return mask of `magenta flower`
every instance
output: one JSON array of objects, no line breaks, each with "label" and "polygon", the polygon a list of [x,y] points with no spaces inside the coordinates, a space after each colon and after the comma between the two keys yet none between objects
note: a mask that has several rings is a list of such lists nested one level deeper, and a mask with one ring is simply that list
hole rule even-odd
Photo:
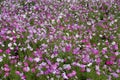
[{"label": "magenta flower", "polygon": [[102,52],[103,54],[107,53],[107,49],[104,49],[103,47]]},{"label": "magenta flower", "polygon": [[118,45],[116,43],[114,46],[113,44],[113,49],[118,50]]},{"label": "magenta flower", "polygon": [[106,63],[106,65],[113,65],[114,62],[111,60],[107,60]]},{"label": "magenta flower", "polygon": [[97,64],[100,64],[101,60],[100,58],[97,58],[96,61]]},{"label": "magenta flower", "polygon": [[65,47],[67,53],[68,52],[71,50],[71,45],[70,47],[69,45]]},{"label": "magenta flower", "polygon": [[9,76],[9,72],[5,72],[4,76],[6,77]]},{"label": "magenta flower", "polygon": [[30,68],[29,67],[25,67],[24,66],[23,71],[26,72],[30,71]]},{"label": "magenta flower", "polygon": [[79,54],[79,48],[75,48],[74,50],[73,48],[73,54]]},{"label": "magenta flower", "polygon": [[26,76],[24,75],[22,76],[21,77],[22,80],[26,80]]},{"label": "magenta flower", "polygon": [[73,70],[72,72],[67,75],[67,76],[71,78],[72,77],[76,76],[76,71]]},{"label": "magenta flower", "polygon": [[9,72],[10,70],[7,66],[6,68],[5,66],[4,71]]},{"label": "magenta flower", "polygon": [[99,54],[99,51],[96,49],[92,49],[92,51],[95,55]]},{"label": "magenta flower", "polygon": [[0,49],[0,53],[4,52],[2,51],[4,50]]},{"label": "magenta flower", "polygon": [[5,52],[7,53],[5,54],[10,54],[11,50],[9,49],[8,48]]},{"label": "magenta flower", "polygon": [[18,75],[20,75],[20,71],[16,71],[14,72]]},{"label": "magenta flower", "polygon": [[27,59],[31,62],[34,60],[32,59],[34,58],[30,57]]},{"label": "magenta flower", "polygon": [[28,63],[26,62],[24,62],[24,66],[28,66]]},{"label": "magenta flower", "polygon": [[35,68],[33,68],[31,69],[32,73],[35,73]]}]

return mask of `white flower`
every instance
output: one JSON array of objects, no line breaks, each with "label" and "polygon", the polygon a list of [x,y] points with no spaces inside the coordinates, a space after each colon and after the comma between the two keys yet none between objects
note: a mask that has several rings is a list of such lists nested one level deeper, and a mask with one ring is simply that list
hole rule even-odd
[{"label": "white flower", "polygon": [[113,41],[112,44],[113,45],[115,45],[117,43]]},{"label": "white flower", "polygon": [[44,62],[41,63],[42,66],[46,66],[46,63]]},{"label": "white flower", "polygon": [[59,62],[62,60],[59,58],[58,57],[56,61]]},{"label": "white flower", "polygon": [[107,50],[107,47],[102,48],[105,50]]},{"label": "white flower", "polygon": [[20,62],[18,62],[18,65],[22,65],[22,63]]},{"label": "white flower", "polygon": [[7,34],[10,34],[11,33],[10,29],[8,32],[7,30]]},{"label": "white flower", "polygon": [[54,78],[49,79],[52,80],[54,80]]},{"label": "white flower", "polygon": [[29,67],[26,67],[26,70],[27,72],[31,70],[30,69]]},{"label": "white flower", "polygon": [[17,35],[17,38],[20,38],[20,35]]},{"label": "white flower", "polygon": [[99,71],[100,70],[99,66],[95,66],[96,70]]},{"label": "white flower", "polygon": [[69,68],[70,69],[71,69],[71,65],[69,64],[64,64],[63,67],[65,69]]},{"label": "white flower", "polygon": [[104,36],[100,34],[99,36],[102,37]]},{"label": "white flower", "polygon": [[87,22],[87,25],[91,25],[91,22]]},{"label": "white flower", "polygon": [[11,50],[15,49],[13,48],[15,47],[10,47]]},{"label": "white flower", "polygon": [[14,39],[11,37],[8,39],[12,41]]},{"label": "white flower", "polygon": [[25,17],[26,19],[26,15],[22,15],[24,19]]},{"label": "white flower", "polygon": [[69,33],[66,33],[67,36],[69,36]]},{"label": "white flower", "polygon": [[4,61],[3,60],[2,56],[0,56],[0,62]]},{"label": "white flower", "polygon": [[119,20],[115,19],[114,22],[117,22]]},{"label": "white flower", "polygon": [[39,62],[40,60],[40,58],[34,58],[34,61]]},{"label": "white flower", "polygon": [[16,46],[18,44],[14,43],[12,43]]},{"label": "white flower", "polygon": [[62,73],[62,75],[64,79],[68,79],[67,75],[65,74],[67,73]]},{"label": "white flower", "polygon": [[76,38],[80,37],[78,36],[80,35],[76,34]]},{"label": "white flower", "polygon": [[5,47],[5,45],[3,44],[0,46]]},{"label": "white flower", "polygon": [[101,43],[96,44],[99,46],[100,44]]},{"label": "white flower", "polygon": [[92,70],[89,68],[87,68],[86,71],[89,72]]},{"label": "white flower", "polygon": [[59,17],[58,15],[58,19],[61,19],[62,18],[61,14]]},{"label": "white flower", "polygon": [[15,33],[14,29],[13,32],[14,33]]},{"label": "white flower", "polygon": [[92,65],[92,63],[90,63],[87,65],[88,67]]},{"label": "white flower", "polygon": [[52,20],[52,24],[55,24],[55,20],[53,18]]},{"label": "white flower", "polygon": [[4,55],[3,53],[3,57],[6,57],[5,53]]},{"label": "white flower", "polygon": [[52,53],[51,58],[54,58],[56,56],[53,54]]}]

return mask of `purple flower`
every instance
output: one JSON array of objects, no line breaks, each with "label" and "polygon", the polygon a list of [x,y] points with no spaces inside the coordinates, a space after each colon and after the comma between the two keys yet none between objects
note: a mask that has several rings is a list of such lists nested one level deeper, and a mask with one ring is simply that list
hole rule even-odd
[{"label": "purple flower", "polygon": [[67,75],[67,76],[71,78],[72,77],[76,76],[76,71],[73,70],[72,72]]},{"label": "purple flower", "polygon": [[99,51],[96,49],[92,49],[92,51],[95,55],[99,54]]},{"label": "purple flower", "polygon": [[11,50],[9,49],[8,48],[5,52],[8,54],[10,54]]},{"label": "purple flower", "polygon": [[20,71],[18,71],[14,72],[18,75],[20,75]]},{"label": "purple flower", "polygon": [[101,60],[100,58],[97,58],[96,61],[97,64],[100,64]]},{"label": "purple flower", "polygon": [[71,45],[70,47],[69,45],[65,47],[67,53],[68,52],[71,50]]},{"label": "purple flower", "polygon": [[79,48],[75,48],[74,50],[73,48],[73,54],[79,54]]},{"label": "purple flower", "polygon": [[111,60],[107,60],[106,63],[106,65],[112,65],[114,62]]},{"label": "purple flower", "polygon": [[65,79],[68,79],[68,75],[67,77],[66,73],[62,73],[62,77]]},{"label": "purple flower", "polygon": [[113,77],[118,78],[120,76],[118,74],[114,72],[115,73],[111,73],[111,74]]}]

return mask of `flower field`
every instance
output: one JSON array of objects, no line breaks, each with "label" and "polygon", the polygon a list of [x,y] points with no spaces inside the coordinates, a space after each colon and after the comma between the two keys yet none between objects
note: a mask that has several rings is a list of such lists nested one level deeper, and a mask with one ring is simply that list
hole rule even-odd
[{"label": "flower field", "polygon": [[120,0],[0,0],[0,80],[120,80]]}]

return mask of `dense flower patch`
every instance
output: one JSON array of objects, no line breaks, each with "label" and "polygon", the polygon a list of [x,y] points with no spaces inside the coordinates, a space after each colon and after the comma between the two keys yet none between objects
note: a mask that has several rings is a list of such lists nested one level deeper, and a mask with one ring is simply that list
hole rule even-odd
[{"label": "dense flower patch", "polygon": [[4,0],[0,2],[0,79],[5,80],[63,80],[115,80],[113,79],[119,80],[120,78],[120,0]]}]

